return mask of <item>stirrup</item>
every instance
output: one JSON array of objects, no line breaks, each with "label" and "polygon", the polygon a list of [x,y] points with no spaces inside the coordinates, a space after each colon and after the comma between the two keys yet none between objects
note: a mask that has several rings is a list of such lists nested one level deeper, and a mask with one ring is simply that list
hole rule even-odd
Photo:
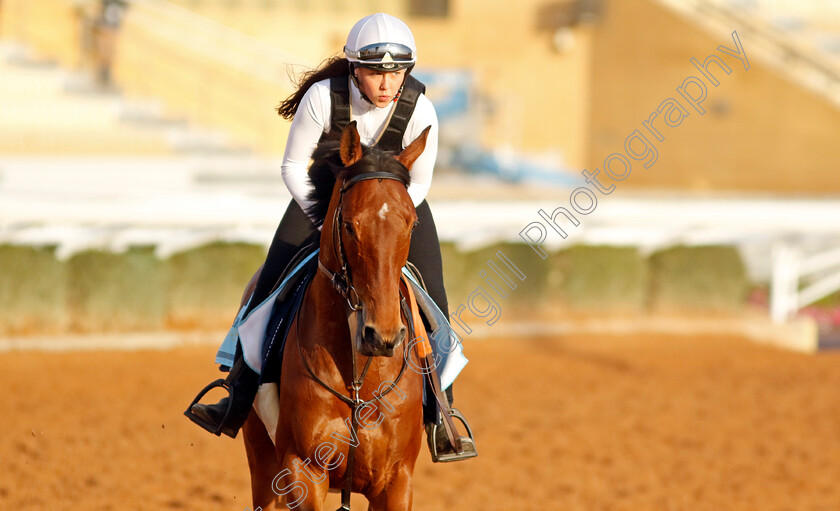
[{"label": "stirrup", "polygon": [[454,408],[450,408],[449,413],[451,417],[461,422],[465,428],[469,439],[473,446],[473,450],[469,452],[467,451],[442,453],[438,452],[436,439],[438,429],[444,425],[434,423],[430,424],[430,431],[427,432],[427,439],[430,449],[433,463],[460,461],[478,456],[473,434],[470,426],[460,411]]},{"label": "stirrup", "polygon": [[[233,410],[233,395],[232,390],[225,379],[217,379],[209,384],[203,389],[199,393],[184,412],[185,416],[198,425],[209,432],[214,434],[220,436]],[[229,400],[227,409],[222,419],[218,425],[211,423],[196,415],[192,410],[193,406],[195,405],[211,390],[219,387],[224,388],[228,393]]]}]

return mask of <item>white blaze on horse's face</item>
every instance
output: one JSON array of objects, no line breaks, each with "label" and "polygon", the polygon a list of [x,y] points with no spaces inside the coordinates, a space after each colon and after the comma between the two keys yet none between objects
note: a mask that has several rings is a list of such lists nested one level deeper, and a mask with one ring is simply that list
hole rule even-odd
[{"label": "white blaze on horse's face", "polygon": [[[372,178],[359,180],[341,194],[341,219],[339,240],[355,293],[361,306],[360,331],[352,335],[360,354],[368,356],[393,356],[396,348],[406,339],[407,330],[401,318],[400,301],[400,279],[402,267],[406,264],[413,227],[418,218],[405,183],[401,180]],[[340,158],[345,167],[356,166],[369,167],[371,171],[388,172],[399,175],[406,169],[410,170],[414,162],[423,151],[431,126],[427,128],[398,155],[393,160],[374,155],[364,161],[365,151],[361,144],[355,121],[351,121],[341,134]]]},{"label": "white blaze on horse's face", "polygon": [[345,252],[352,276],[353,284],[362,306],[360,329],[354,339],[361,354],[368,356],[393,356],[395,349],[403,343],[407,334],[407,329],[401,318],[399,289],[401,267],[406,264],[410,243],[412,226],[417,219],[413,204],[404,185],[397,180],[375,180],[360,181],[345,194],[343,209],[343,220],[353,225],[353,234],[344,233],[343,239]]}]

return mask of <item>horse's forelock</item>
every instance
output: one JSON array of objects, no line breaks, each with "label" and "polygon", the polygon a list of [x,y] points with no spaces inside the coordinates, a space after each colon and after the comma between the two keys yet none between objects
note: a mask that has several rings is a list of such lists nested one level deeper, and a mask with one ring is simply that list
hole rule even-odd
[{"label": "horse's forelock", "polygon": [[314,187],[307,198],[313,203],[307,210],[308,216],[318,219],[317,224],[321,225],[328,209],[334,186],[337,179],[348,179],[362,174],[380,171],[389,172],[399,177],[405,186],[409,186],[410,180],[409,170],[395,158],[393,153],[374,148],[363,146],[363,155],[361,159],[349,167],[344,167],[341,162],[340,155],[340,141],[332,138],[328,138],[318,144],[313,154],[313,162],[309,170],[309,178]]},{"label": "horse's forelock", "polygon": [[410,175],[408,170],[397,159],[393,157],[393,153],[379,150],[374,148],[366,148],[365,152],[360,160],[354,164],[344,169],[344,176],[346,180],[363,174],[375,172],[388,172],[398,177],[407,186],[410,182]]}]

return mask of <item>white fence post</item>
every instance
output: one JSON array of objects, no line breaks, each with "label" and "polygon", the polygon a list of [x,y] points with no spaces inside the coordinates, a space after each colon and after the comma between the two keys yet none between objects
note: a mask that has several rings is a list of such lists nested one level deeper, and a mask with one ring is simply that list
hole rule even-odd
[{"label": "white fence post", "polygon": [[798,289],[800,256],[798,250],[781,242],[773,245],[772,254],[771,307],[771,317],[775,323],[785,323],[798,308]]}]

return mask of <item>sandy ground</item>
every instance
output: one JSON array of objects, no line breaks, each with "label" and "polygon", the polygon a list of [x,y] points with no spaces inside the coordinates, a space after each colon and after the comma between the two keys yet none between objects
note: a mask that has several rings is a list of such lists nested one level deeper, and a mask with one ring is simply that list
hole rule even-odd
[{"label": "sandy ground", "polygon": [[[424,448],[416,469],[415,510],[494,510],[531,509],[658,511],[679,510],[780,510],[837,511],[840,505],[840,353],[796,354],[727,337],[613,335],[466,341],[470,363],[456,386],[456,403],[470,419],[477,434],[480,456],[475,460],[451,465],[432,465]],[[0,510],[156,510],[189,509],[241,511],[250,505],[248,473],[241,439],[213,438],[180,415],[197,390],[218,375],[211,363],[214,347],[208,345],[163,351],[47,353],[15,352],[0,354],[0,405],[4,426],[0,441]]]}]

